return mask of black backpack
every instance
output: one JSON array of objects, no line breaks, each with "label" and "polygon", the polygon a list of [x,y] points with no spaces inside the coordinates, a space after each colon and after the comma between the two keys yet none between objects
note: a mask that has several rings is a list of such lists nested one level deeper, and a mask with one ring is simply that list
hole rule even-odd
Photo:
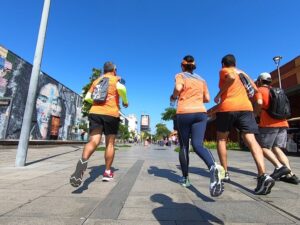
[{"label": "black backpack", "polygon": [[106,100],[108,92],[109,82],[109,78],[107,77],[102,77],[99,81],[99,82],[95,87],[92,94],[92,98],[94,103],[99,104],[104,103]]},{"label": "black backpack", "polygon": [[271,87],[269,96],[270,100],[269,108],[267,110],[268,114],[273,118],[278,119],[286,119],[290,117],[291,115],[291,110],[289,100],[285,93],[283,89],[274,87]]}]

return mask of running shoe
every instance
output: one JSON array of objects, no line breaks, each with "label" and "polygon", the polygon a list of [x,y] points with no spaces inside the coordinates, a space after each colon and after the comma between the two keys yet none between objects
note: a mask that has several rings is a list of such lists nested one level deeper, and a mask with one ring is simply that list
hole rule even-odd
[{"label": "running shoe", "polygon": [[111,173],[104,172],[102,179],[102,181],[107,182],[111,181],[112,179],[113,181],[113,177],[114,175],[112,171],[109,172]]},{"label": "running shoe", "polygon": [[180,182],[180,184],[184,187],[190,187],[191,185],[191,181],[190,183],[189,177],[182,177],[179,182]]},{"label": "running shoe", "polygon": [[83,162],[82,159],[80,159],[77,164],[75,171],[71,176],[70,179],[70,184],[74,187],[79,187],[81,185],[84,172],[86,170],[87,166],[87,161]]},{"label": "running shoe", "polygon": [[210,191],[210,195],[214,197],[220,196],[223,193],[224,189],[224,184],[222,180],[223,180],[225,175],[225,171],[223,167],[221,165],[215,164],[210,169],[210,185],[209,187]]},{"label": "running shoe", "polygon": [[228,173],[226,170],[225,175],[223,179],[222,178],[223,182],[229,182],[230,180],[229,172]]},{"label": "running shoe", "polygon": [[257,187],[255,189],[255,194],[260,195],[266,195],[270,193],[273,186],[274,186],[275,182],[275,180],[270,176],[266,174],[264,174],[257,178]]},{"label": "running shoe", "polygon": [[300,182],[299,178],[294,174],[291,176],[287,176],[289,175],[281,177],[280,180],[281,181],[289,183],[298,185]]},{"label": "running shoe", "polygon": [[292,171],[291,170],[285,166],[283,166],[279,168],[275,168],[272,174],[269,175],[275,180],[278,180],[279,178],[288,174]]}]

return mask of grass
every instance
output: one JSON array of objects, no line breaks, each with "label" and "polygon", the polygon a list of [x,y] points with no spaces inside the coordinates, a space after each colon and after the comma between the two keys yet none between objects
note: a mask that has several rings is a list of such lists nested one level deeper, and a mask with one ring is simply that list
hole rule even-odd
[{"label": "grass", "polygon": [[[236,142],[229,141],[228,143],[227,141],[227,149],[230,150],[243,151],[240,147],[238,143]],[[204,141],[204,147],[205,147],[212,150],[215,149],[217,149],[217,143],[214,141]],[[175,150],[177,152],[179,152],[180,148],[181,147],[176,147]],[[194,152],[193,148],[191,146],[189,152]]]},{"label": "grass", "polygon": [[[115,150],[119,150],[119,148],[127,148],[132,146],[129,145],[124,144],[120,145],[115,145]],[[105,151],[106,148],[103,146],[101,146],[97,148],[96,151]]]}]

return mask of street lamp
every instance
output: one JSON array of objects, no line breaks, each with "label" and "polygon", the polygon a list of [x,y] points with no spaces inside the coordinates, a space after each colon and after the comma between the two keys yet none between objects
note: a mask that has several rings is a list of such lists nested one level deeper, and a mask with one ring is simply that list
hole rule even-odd
[{"label": "street lamp", "polygon": [[273,56],[273,61],[274,61],[277,67],[278,77],[279,83],[279,87],[282,88],[281,82],[281,78],[279,66],[280,62],[282,58],[282,56],[275,56],[274,58]]},{"label": "street lamp", "polygon": [[33,66],[30,80],[29,89],[26,102],[25,110],[23,118],[21,131],[19,141],[16,157],[16,161],[15,165],[18,167],[22,167],[25,166],[28,148],[28,144],[29,140],[30,130],[32,119],[33,110],[35,103],[34,104],[35,99],[38,82],[43,51],[47,24],[51,0],[44,0],[44,4],[42,14],[40,25],[36,47],[34,58]]}]

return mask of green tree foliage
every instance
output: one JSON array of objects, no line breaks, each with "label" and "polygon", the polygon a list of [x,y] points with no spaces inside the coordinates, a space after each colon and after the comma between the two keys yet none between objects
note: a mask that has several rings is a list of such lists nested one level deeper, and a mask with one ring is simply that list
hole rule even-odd
[{"label": "green tree foliage", "polygon": [[165,124],[159,123],[156,126],[156,135],[155,135],[157,139],[162,139],[164,137],[169,136],[171,132],[168,129]]},{"label": "green tree foliage", "polygon": [[176,113],[176,109],[174,108],[168,107],[170,108],[166,108],[165,111],[166,112],[161,113],[162,119],[162,120],[167,121],[173,120],[174,116],[175,118]]},{"label": "green tree foliage", "polygon": [[[99,78],[101,74],[101,70],[96,68],[93,68],[92,70],[92,74],[89,78],[89,83],[85,85],[82,89],[82,94],[83,98],[84,98],[91,86],[93,82],[94,81],[98,78]],[[92,104],[85,101],[83,101],[82,109],[82,113],[83,117],[87,116],[92,105]]]},{"label": "green tree foliage", "polygon": [[128,140],[130,137],[130,133],[128,129],[128,126],[126,126],[122,124],[120,124],[119,127],[119,135],[122,140]]}]

